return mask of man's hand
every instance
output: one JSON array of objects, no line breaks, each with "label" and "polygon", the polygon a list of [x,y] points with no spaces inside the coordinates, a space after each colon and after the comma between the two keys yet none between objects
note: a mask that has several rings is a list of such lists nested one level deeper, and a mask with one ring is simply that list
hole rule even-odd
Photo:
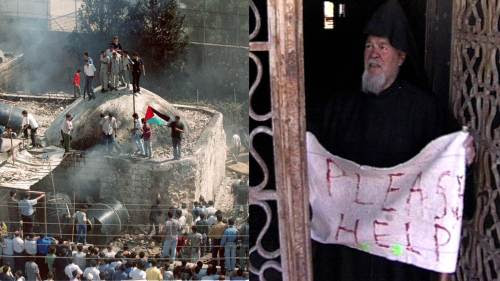
[{"label": "man's hand", "polygon": [[470,134],[464,142],[463,145],[464,149],[465,147],[466,157],[466,163],[467,165],[471,165],[474,162],[476,154],[475,149],[474,143],[474,139]]}]

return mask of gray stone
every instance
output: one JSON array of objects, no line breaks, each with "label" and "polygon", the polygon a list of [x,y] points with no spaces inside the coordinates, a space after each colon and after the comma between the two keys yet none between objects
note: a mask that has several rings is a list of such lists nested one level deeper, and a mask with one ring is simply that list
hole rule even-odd
[{"label": "gray stone", "polygon": [[[130,90],[123,89],[118,91],[109,92],[102,94],[97,88],[95,93],[96,99],[89,100],[78,99],[70,105],[55,119],[47,130],[45,134],[48,144],[56,145],[60,143],[61,135],[60,131],[65,120],[65,116],[68,112],[74,117],[71,147],[76,149],[83,150],[88,149],[96,144],[100,143],[101,131],[99,124],[101,113],[111,112],[117,120],[118,129],[117,138],[118,143],[130,145],[131,133],[130,131],[133,127],[133,96]],[[162,113],[167,115],[173,118],[176,115],[183,117],[171,104],[159,96],[145,89],[141,89],[141,93],[135,97],[135,108],[140,118],[144,117],[148,106],[151,106]],[[166,143],[158,143],[155,145],[166,145]]]}]

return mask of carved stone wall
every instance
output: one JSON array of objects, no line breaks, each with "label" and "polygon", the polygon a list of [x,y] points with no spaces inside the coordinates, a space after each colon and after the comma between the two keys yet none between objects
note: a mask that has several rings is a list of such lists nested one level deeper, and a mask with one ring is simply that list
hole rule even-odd
[{"label": "carved stone wall", "polygon": [[451,76],[451,96],[454,113],[461,123],[470,127],[474,135],[477,149],[477,158],[474,166],[476,193],[476,209],[473,219],[464,223],[459,264],[455,279],[461,281],[479,281],[500,280],[500,112],[499,80],[500,58],[500,2],[496,0],[454,0],[453,7],[452,71]]}]

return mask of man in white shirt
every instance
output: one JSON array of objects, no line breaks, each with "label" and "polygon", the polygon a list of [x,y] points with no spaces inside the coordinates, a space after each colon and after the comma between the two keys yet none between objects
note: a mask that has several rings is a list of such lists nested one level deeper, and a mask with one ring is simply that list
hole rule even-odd
[{"label": "man in white shirt", "polygon": [[77,243],[81,243],[85,245],[86,244],[87,228],[87,223],[91,224],[89,220],[87,218],[86,212],[88,208],[86,204],[84,205],[83,205],[81,209],[74,213],[73,218],[76,222],[77,230]]},{"label": "man in white shirt", "polygon": [[3,246],[2,244],[3,250],[3,262],[4,264],[8,264],[10,267],[14,269],[15,265],[14,256],[13,258],[14,253],[13,248],[13,239],[10,237],[5,237],[3,240]]},{"label": "man in white shirt", "polygon": [[137,261],[139,262],[133,261],[134,265],[132,269],[129,274],[129,278],[132,280],[146,280],[146,272],[143,270],[145,269],[145,265],[143,261]]},{"label": "man in white shirt", "polygon": [[15,270],[24,270],[24,249],[25,251],[24,245],[24,241],[21,237],[20,233],[16,231],[15,236],[13,240],[13,248],[15,264]]},{"label": "man in white shirt", "polygon": [[41,275],[40,274],[40,270],[36,262],[35,261],[35,257],[33,256],[29,257],[27,257],[27,261],[25,264],[25,268],[26,281],[42,281]]},{"label": "man in white shirt", "polygon": [[34,117],[25,110],[23,110],[22,113],[23,118],[22,119],[22,126],[24,137],[24,138],[28,139],[28,129],[30,130],[30,134],[32,145],[34,148],[36,145],[36,133],[39,126],[37,122]]},{"label": "man in white shirt", "polygon": [[115,258],[116,252],[112,250],[112,245],[108,245],[107,247],[107,251],[105,253],[106,257],[110,259],[114,259]]},{"label": "man in white shirt", "polygon": [[97,269],[95,260],[92,260],[88,263],[90,263],[90,266],[85,269],[82,276],[88,280],[100,281],[100,271]]},{"label": "man in white shirt", "polygon": [[84,97],[83,97],[85,100],[85,95],[87,92],[89,96],[89,100],[95,99],[95,98],[93,90],[92,81],[95,75],[96,69],[96,68],[92,62],[89,56],[89,58],[85,60],[84,70],[85,78],[85,83],[84,94],[83,92]]},{"label": "man in white shirt", "polygon": [[72,262],[65,267],[64,272],[68,278],[69,279],[71,280],[73,277],[73,271],[77,270],[77,274],[81,275],[83,273],[79,266]]},{"label": "man in white shirt", "polygon": [[130,71],[130,67],[131,61],[127,51],[122,51],[122,59],[121,61],[122,65],[120,73],[120,79],[121,81],[127,89],[129,89],[130,79],[130,74],[129,76]]},{"label": "man in white shirt", "polygon": [[111,59],[111,91],[119,89],[118,88],[118,86],[120,78],[120,73],[122,66],[122,62],[120,57],[118,53],[113,51]]},{"label": "man in white shirt", "polygon": [[63,146],[65,150],[66,153],[70,151],[71,134],[73,127],[72,121],[73,117],[72,118],[71,114],[67,113],[66,115],[66,119],[63,123],[61,130],[63,141]]},{"label": "man in white shirt", "polygon": [[25,251],[27,255],[36,256],[37,254],[37,239],[38,241],[39,237],[33,237],[28,235],[25,240],[24,243],[24,245]]},{"label": "man in white shirt", "polygon": [[232,137],[233,141],[233,156],[235,160],[235,162],[238,162],[238,157],[240,152],[241,144],[241,140],[239,135],[238,134],[234,134]]},{"label": "man in white shirt", "polygon": [[181,209],[176,209],[176,219],[177,219],[180,226],[182,230],[180,231],[184,231],[188,229],[186,229],[186,222],[187,220],[183,213]]},{"label": "man in white shirt", "polygon": [[181,229],[179,222],[174,218],[174,214],[171,209],[167,214],[168,219],[164,228],[165,237],[163,246],[162,255],[164,257],[169,257],[172,262],[175,262],[176,257],[176,253],[177,241],[179,233]]},{"label": "man in white shirt", "polygon": [[132,116],[134,121],[134,126],[132,130],[131,129],[132,134],[132,138],[137,148],[134,154],[136,154],[140,153],[140,155],[145,155],[144,144],[142,137],[143,132],[142,129],[142,124],[138,114],[134,112]]},{"label": "man in white shirt", "polygon": [[86,268],[87,263],[86,262],[86,254],[87,253],[83,252],[83,245],[79,244],[77,246],[77,251],[72,254],[73,258],[73,263],[77,265],[80,269],[85,268]]},{"label": "man in white shirt", "polygon": [[109,81],[110,67],[111,59],[107,54],[107,52],[103,51],[100,56],[100,80],[102,89],[102,93],[104,93],[108,91]]},{"label": "man in white shirt", "polygon": [[111,112],[109,112],[107,118],[102,121],[102,128],[104,135],[108,154],[109,153],[111,153],[113,149],[116,145],[115,144],[115,140],[117,132],[117,121],[116,119]]},{"label": "man in white shirt", "polygon": [[18,200],[13,197],[17,194],[15,193],[12,195],[11,200],[18,203],[19,211],[21,215],[21,219],[23,224],[23,235],[31,235],[33,231],[33,224],[34,214],[35,210],[33,206],[37,204],[38,200],[42,199],[46,194],[39,192],[31,192],[34,193],[39,193],[40,195],[34,199],[30,200],[30,196],[28,192],[21,193],[21,200]]},{"label": "man in white shirt", "polygon": [[216,215],[211,215],[211,216],[207,218],[207,223],[210,227],[211,226],[217,223],[217,220]]},{"label": "man in white shirt", "polygon": [[215,216],[217,210],[216,209],[214,206],[214,202],[211,200],[209,201],[208,202],[207,213],[208,217],[213,216]]}]

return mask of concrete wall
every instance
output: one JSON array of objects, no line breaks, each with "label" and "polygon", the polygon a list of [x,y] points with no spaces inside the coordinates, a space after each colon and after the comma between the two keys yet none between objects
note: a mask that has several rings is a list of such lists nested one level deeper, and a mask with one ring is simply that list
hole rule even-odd
[{"label": "concrete wall", "polygon": [[[186,108],[199,110],[211,114],[212,117],[206,128],[200,136],[194,150],[194,158],[199,167],[199,174],[196,178],[196,186],[201,187],[196,189],[195,198],[198,199],[200,195],[203,195],[206,200],[215,200],[215,192],[224,178],[225,174],[226,150],[226,137],[225,132],[223,129],[223,115],[216,111],[204,107],[184,106],[176,106],[179,108]],[[211,130],[206,130],[209,128],[214,128]]]},{"label": "concrete wall", "polygon": [[162,204],[173,205],[179,205],[184,202],[191,206],[192,202],[201,194],[208,200],[215,200],[215,194],[224,177],[226,156],[225,149],[225,134],[222,124],[222,114],[206,108],[189,107],[189,108],[204,111],[212,115],[211,120],[196,143],[194,154],[177,161],[163,161],[137,160],[104,156],[90,152],[81,157],[74,155],[70,156],[58,167],[54,171],[54,186],[49,175],[33,187],[34,190],[51,191],[55,188],[57,192],[67,193],[72,199],[74,191],[76,202],[90,202],[108,198],[114,198],[125,204],[131,215],[130,223],[136,225],[147,224],[150,206],[158,193],[162,196]]},{"label": "concrete wall", "polygon": [[23,56],[16,56],[18,57],[11,58],[0,64],[0,90],[13,90],[20,87],[22,83],[16,79],[21,76],[23,63]]}]

